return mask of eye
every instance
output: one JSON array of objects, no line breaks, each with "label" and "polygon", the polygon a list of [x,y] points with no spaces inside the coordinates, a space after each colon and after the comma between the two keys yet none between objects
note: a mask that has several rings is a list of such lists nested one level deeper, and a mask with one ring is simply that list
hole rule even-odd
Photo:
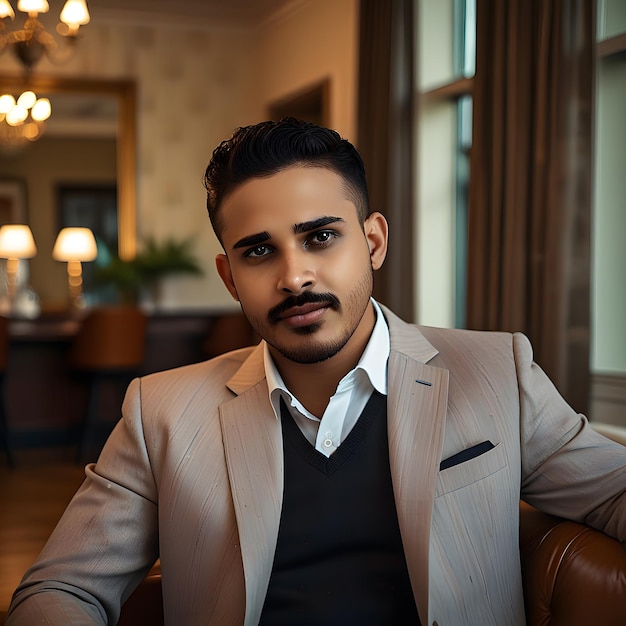
[{"label": "eye", "polygon": [[306,245],[309,247],[313,246],[320,247],[325,247],[329,245],[338,235],[337,231],[329,230],[321,230],[314,233],[306,239]]},{"label": "eye", "polygon": [[253,248],[247,250],[243,255],[247,258],[257,259],[266,256],[271,253],[271,248],[265,245],[260,245]]}]

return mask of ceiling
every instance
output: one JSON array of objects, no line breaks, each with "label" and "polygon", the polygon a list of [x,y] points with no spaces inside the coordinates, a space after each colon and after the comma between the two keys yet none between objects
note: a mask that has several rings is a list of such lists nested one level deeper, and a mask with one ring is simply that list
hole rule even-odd
[{"label": "ceiling", "polygon": [[241,26],[253,26],[266,20],[280,12],[297,4],[301,4],[303,0],[147,0],[86,0],[93,20],[100,16],[104,18],[117,16],[121,18],[125,16],[136,18],[161,19],[171,17],[221,22]]}]

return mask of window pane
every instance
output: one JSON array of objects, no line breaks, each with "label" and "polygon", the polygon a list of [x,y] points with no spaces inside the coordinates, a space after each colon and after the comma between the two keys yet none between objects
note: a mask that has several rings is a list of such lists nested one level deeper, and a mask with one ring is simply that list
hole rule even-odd
[{"label": "window pane", "polygon": [[600,41],[626,32],[626,2],[623,0],[598,0],[597,37]]},{"label": "window pane", "polygon": [[621,55],[599,61],[597,76],[596,143],[593,226],[592,277],[592,337],[591,370],[598,373],[626,372],[626,297],[624,270],[626,266],[626,248],[623,243],[626,236],[626,178],[623,173],[626,160],[626,58]]},{"label": "window pane", "polygon": [[423,0],[419,5],[419,64],[419,90],[423,92],[448,84],[464,77],[474,76],[475,58],[476,7],[475,0]]},{"label": "window pane", "polygon": [[419,11],[419,36],[418,40],[419,50],[419,91],[426,91],[455,80],[454,43],[455,30],[453,17],[455,0],[424,0],[418,3]]},{"label": "window pane", "polygon": [[462,49],[462,53],[460,69],[460,73],[467,78],[474,76],[475,72],[476,42],[476,0],[458,0],[462,6],[462,10],[457,11],[456,19],[460,24],[463,30]]}]

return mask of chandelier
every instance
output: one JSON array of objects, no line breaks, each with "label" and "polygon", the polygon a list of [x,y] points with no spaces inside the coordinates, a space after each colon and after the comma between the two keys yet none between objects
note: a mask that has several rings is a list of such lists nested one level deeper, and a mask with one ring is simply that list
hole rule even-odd
[{"label": "chandelier", "polygon": [[[80,26],[89,23],[90,17],[85,0],[66,0],[60,14],[60,21],[56,29],[67,45],[60,51],[54,36],[48,32],[39,18],[39,14],[49,12],[48,0],[18,0],[17,9],[27,15],[21,28],[7,29],[8,22],[15,19],[15,12],[8,0],[0,0],[0,53],[9,48],[23,66],[28,77],[39,60],[45,55],[53,62],[59,63],[68,59],[74,51]],[[11,153],[28,143],[40,139],[45,127],[45,121],[51,114],[50,101],[46,98],[38,98],[32,90],[26,89],[17,97],[11,94],[0,94],[0,153]]]},{"label": "chandelier", "polygon": [[13,95],[7,94],[0,95],[0,152],[9,154],[27,143],[39,139],[45,129],[45,121],[51,116],[51,102],[46,98],[38,98],[32,90],[26,90],[16,99]]},{"label": "chandelier", "polygon": [[59,51],[56,40],[53,35],[49,33],[39,19],[39,14],[48,12],[49,5],[47,0],[18,0],[17,9],[27,14],[22,27],[7,31],[5,22],[16,17],[14,11],[8,0],[0,0],[0,53],[9,47],[29,73],[37,62],[45,55],[52,61],[56,63],[66,61],[73,51],[80,26],[89,23],[90,17],[85,0],[66,0],[60,14],[60,21],[56,28],[58,32],[68,44],[63,51]]}]

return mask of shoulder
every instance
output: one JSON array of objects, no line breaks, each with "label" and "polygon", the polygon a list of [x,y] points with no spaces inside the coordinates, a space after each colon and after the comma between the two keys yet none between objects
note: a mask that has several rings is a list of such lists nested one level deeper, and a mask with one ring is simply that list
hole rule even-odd
[{"label": "shoulder", "polygon": [[155,396],[161,398],[168,396],[173,399],[179,399],[189,398],[191,394],[201,393],[208,394],[213,398],[228,398],[233,396],[226,386],[229,380],[242,366],[256,347],[247,347],[220,355],[209,360],[172,369],[146,375],[132,383],[141,394],[142,403],[151,399]]},{"label": "shoulder", "polygon": [[508,332],[494,331],[484,331],[450,328],[443,328],[417,325],[415,328],[441,351],[445,349],[454,348],[469,350],[480,350],[480,347],[490,349],[495,347],[509,352],[513,351],[514,339],[516,335]]},{"label": "shoulder", "polygon": [[122,413],[129,428],[142,430],[142,436],[154,446],[159,447],[153,441],[162,441],[164,437],[184,440],[200,429],[210,427],[216,423],[220,405],[233,399],[236,394],[227,386],[230,379],[239,371],[254,351],[254,347],[229,352],[207,361],[150,374],[133,380],[127,391],[122,409]]}]

